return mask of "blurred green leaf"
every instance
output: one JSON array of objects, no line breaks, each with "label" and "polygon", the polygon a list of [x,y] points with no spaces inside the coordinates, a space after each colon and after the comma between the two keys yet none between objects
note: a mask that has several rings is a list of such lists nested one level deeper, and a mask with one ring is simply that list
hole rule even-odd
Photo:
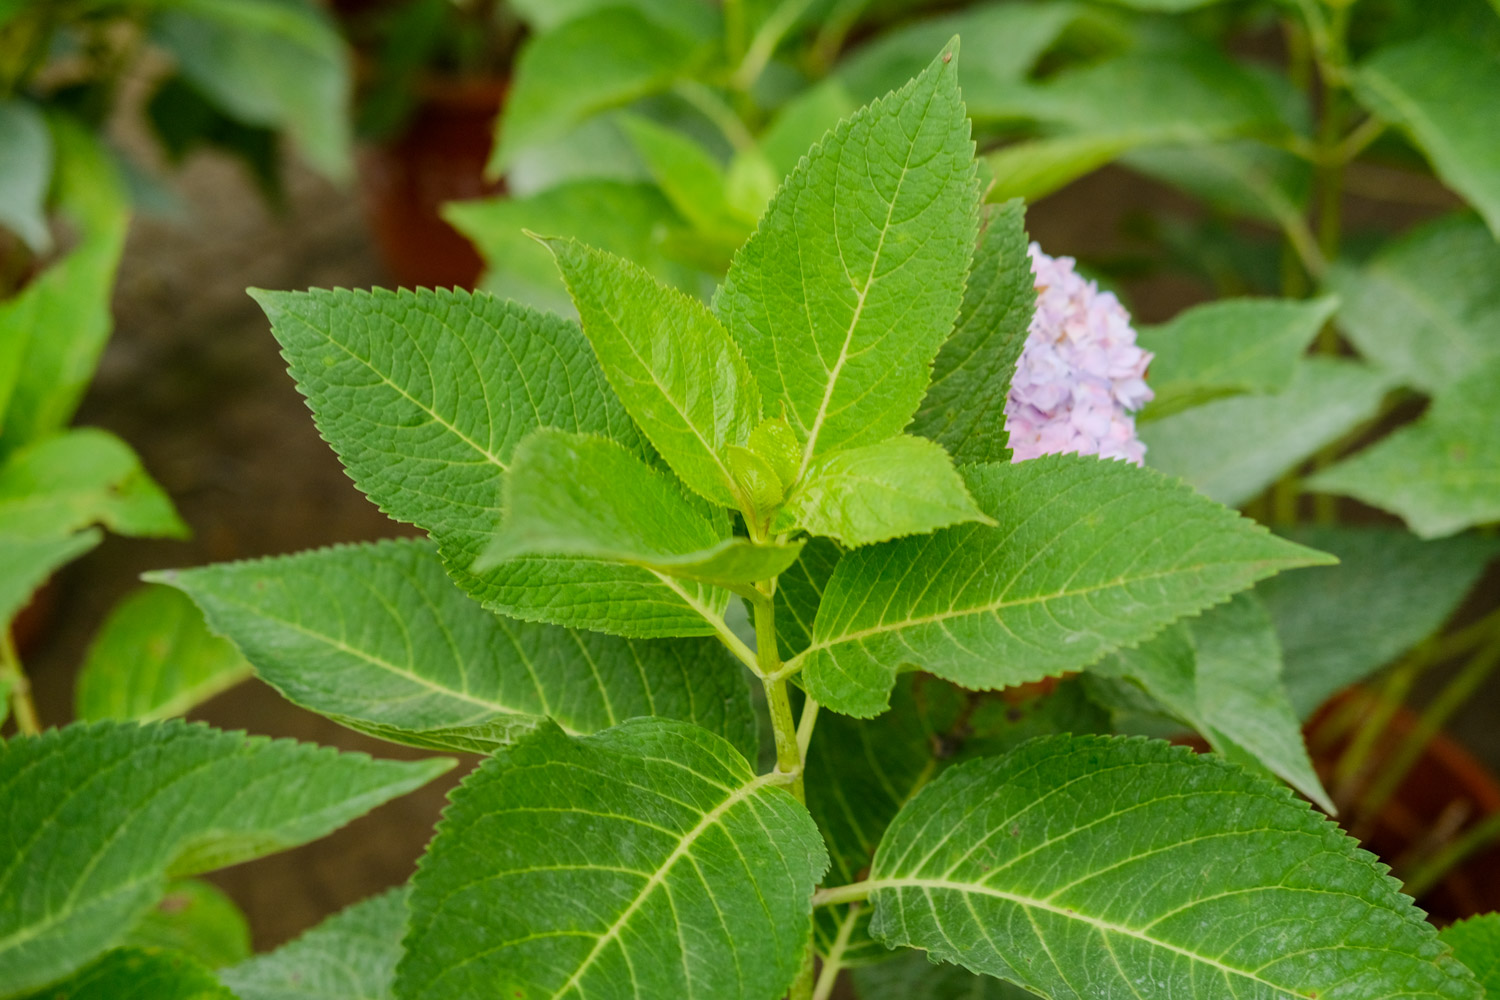
[{"label": "blurred green leaf", "polygon": [[1339,690],[1364,679],[1440,628],[1471,590],[1490,560],[1500,551],[1500,541],[1470,535],[1426,542],[1401,529],[1345,526],[1302,526],[1284,532],[1292,540],[1338,557],[1339,565],[1306,568],[1261,582],[1257,590],[1276,625],[1284,656],[1283,678],[1294,709],[1303,719]]},{"label": "blurred green leaf", "polygon": [[248,124],[288,130],[310,165],[331,178],[346,179],[352,171],[350,122],[351,74],[344,44],[328,14],[311,0],[172,0],[152,18],[152,37],[176,60],[179,72],[228,114]]},{"label": "blurred green leaf", "polygon": [[[918,949],[902,949],[895,958],[875,964],[855,967],[851,977],[859,1000],[1028,1000],[1035,1000],[1036,994],[1004,980],[971,972],[961,966],[933,961],[928,952]],[[889,954],[889,950],[880,945],[883,954]]]},{"label": "blurred green leaf", "polygon": [[1439,392],[1423,418],[1308,480],[1308,489],[1347,495],[1397,514],[1422,538],[1436,538],[1455,533],[1468,527],[1500,521],[1500,423],[1496,410],[1500,395],[1500,361],[1500,356]]},{"label": "blurred green leaf", "polygon": [[25,607],[33,594],[57,569],[95,547],[104,537],[98,529],[90,529],[77,534],[48,538],[31,538],[0,535],[0,627],[7,626],[19,611]]},{"label": "blurred green leaf", "polygon": [[221,972],[220,978],[242,1000],[391,1000],[396,964],[402,954],[402,938],[406,930],[408,889],[400,887],[354,904],[327,919],[293,941]]},{"label": "blurred green leaf", "polygon": [[37,108],[30,102],[18,99],[0,100],[0,225],[10,229],[35,252],[44,253],[50,248],[52,240],[46,212],[46,200],[52,176],[53,164],[52,139],[45,120]]},{"label": "blurred green leaf", "polygon": [[97,523],[121,535],[184,538],[190,533],[161,487],[153,481],[129,446],[110,433],[93,428],[78,428],[37,440],[14,451],[0,465],[0,532],[35,537],[62,535]]},{"label": "blurred green leaf", "polygon": [[1226,212],[1282,226],[1300,224],[1310,196],[1313,171],[1311,164],[1298,156],[1252,140],[1239,140],[1186,147],[1133,149],[1120,158],[1129,168],[1178,187]]},{"label": "blurred green leaf", "polygon": [[694,140],[680,132],[644,118],[629,115],[623,122],[626,131],[663,193],[681,216],[699,230],[737,234],[740,242],[749,235],[750,229],[736,216],[727,197],[725,172],[712,155]]},{"label": "blurred green leaf", "polygon": [[1500,245],[1479,220],[1466,214],[1444,217],[1417,228],[1384,247],[1360,269],[1339,261],[1329,274],[1328,287],[1342,298],[1337,322],[1362,355],[1430,395],[1500,353]]},{"label": "blurred green leaf", "polygon": [[79,229],[79,239],[71,251],[36,277],[21,293],[0,304],[0,455],[68,424],[95,372],[99,357],[112,328],[111,296],[129,219],[128,200],[117,169],[98,139],[79,123],[59,116],[49,118],[57,160],[55,187],[59,211]]},{"label": "blurred green leaf", "polygon": [[719,34],[719,13],[699,0],[508,0],[508,5],[538,32],[551,32],[572,20],[611,7],[630,8],[683,32],[707,38]]},{"label": "blurred green leaf", "polygon": [[476,244],[488,267],[481,282],[483,289],[530,306],[569,316],[577,314],[550,251],[525,234],[522,229],[545,235],[569,235],[586,244],[632,260],[668,282],[680,286],[690,282],[690,271],[667,257],[658,237],[680,219],[655,185],[586,179],[550,188],[529,197],[450,203],[443,215]]},{"label": "blurred green leaf", "polygon": [[1353,361],[1315,357],[1301,360],[1285,392],[1274,395],[1247,395],[1218,400],[1139,426],[1139,436],[1147,444],[1146,463],[1170,476],[1180,477],[1205,495],[1233,507],[1253,499],[1290,469],[1376,415],[1390,382],[1388,377]]},{"label": "blurred green leaf", "polygon": [[552,31],[532,39],[520,55],[488,169],[497,175],[508,169],[522,149],[561,136],[589,116],[666,89],[700,57],[702,44],[631,7],[603,7],[568,21]]},{"label": "blurred green leaf", "polygon": [[112,950],[91,965],[66,980],[30,996],[28,1000],[173,1000],[237,1000],[210,970],[189,955],[178,952],[130,947]]},{"label": "blurred green leaf", "polygon": [[202,614],[190,598],[169,586],[149,585],[130,594],[113,609],[90,646],[75,689],[76,716],[83,721],[112,719],[145,721],[183,715],[193,707],[252,676],[251,666],[230,642],[209,632]]},{"label": "blurred green leaf", "polygon": [[1500,104],[1500,63],[1494,53],[1470,37],[1444,32],[1403,41],[1380,50],[1357,66],[1352,80],[1356,96],[1381,118],[1405,129],[1426,153],[1438,175],[1477,208],[1496,238],[1500,240],[1500,130],[1495,123],[1496,109]]},{"label": "blurred green leaf", "polygon": [[168,159],[178,165],[201,147],[219,150],[239,159],[250,173],[265,197],[274,203],[279,202],[283,194],[278,136],[270,127],[246,124],[226,114],[183,77],[176,74],[163,81],[146,105],[146,116]]},{"label": "blurred green leaf", "polygon": [[162,898],[126,935],[121,944],[126,946],[163,949],[186,953],[209,968],[218,969],[243,961],[251,955],[250,929],[245,916],[228,895],[210,883],[193,878],[170,882]]},{"label": "blurred green leaf", "polygon": [[1156,396],[1141,415],[1143,420],[1157,419],[1219,397],[1248,393],[1268,394],[1283,391],[1291,380],[1302,354],[1337,307],[1337,300],[1331,297],[1306,301],[1278,299],[1223,299],[1185,310],[1166,324],[1139,327],[1139,344],[1155,354],[1150,367],[1150,383]]},{"label": "blurred green leaf", "polygon": [[1252,592],[1244,592],[1197,618],[1185,619],[1143,645],[1113,654],[1087,668],[1090,672],[1129,680],[1139,685],[1167,714],[1194,728],[1226,759],[1266,770],[1279,776],[1331,814],[1335,806],[1322,787],[1303,741],[1300,723],[1282,683],[1283,663],[1278,637],[1269,614]]}]

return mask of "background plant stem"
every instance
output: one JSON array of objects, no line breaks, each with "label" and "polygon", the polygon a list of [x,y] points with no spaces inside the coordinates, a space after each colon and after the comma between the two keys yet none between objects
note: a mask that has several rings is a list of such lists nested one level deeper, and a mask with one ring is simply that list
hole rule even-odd
[{"label": "background plant stem", "polygon": [[0,635],[0,677],[8,682],[10,699],[18,730],[21,734],[34,735],[40,733],[41,726],[31,695],[29,681],[24,672],[12,635],[7,627]]}]

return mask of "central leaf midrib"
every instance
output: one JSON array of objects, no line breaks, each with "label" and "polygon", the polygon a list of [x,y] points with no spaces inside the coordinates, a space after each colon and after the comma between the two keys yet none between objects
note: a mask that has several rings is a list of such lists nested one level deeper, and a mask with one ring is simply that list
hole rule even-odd
[{"label": "central leaf midrib", "polygon": [[1137,940],[1233,975],[1264,985],[1280,993],[1292,993],[1289,987],[1265,980],[1249,970],[1238,968],[1155,937],[1143,931],[1082,913],[1073,908],[1057,906],[1046,901],[978,884],[940,879],[927,879],[910,877],[873,880],[867,883],[872,896],[881,889],[913,889],[950,891],[988,896],[1016,904],[1027,910],[1036,909],[1084,924],[1104,934],[1112,933]]},{"label": "central leaf midrib", "polygon": [[693,828],[682,835],[676,847],[661,863],[642,886],[632,901],[598,938],[595,945],[570,977],[552,993],[553,1000],[562,997],[579,985],[584,974],[593,964],[609,942],[615,940],[633,915],[665,880],[678,861],[685,857],[694,843],[733,807],[746,800],[765,786],[783,780],[775,771],[759,776],[734,791],[715,807],[707,812]]},{"label": "central leaf midrib", "polygon": [[[863,288],[859,291],[859,298],[847,329],[838,359],[830,371],[824,395],[809,433],[798,478],[805,475],[814,455],[817,441],[842,369],[847,360],[850,344],[861,319],[868,296],[876,281],[875,273],[883,253],[884,243],[891,228],[895,205],[899,199],[906,179],[910,171],[910,163],[916,144],[915,135],[908,146],[899,177],[887,208],[887,213]],[[937,95],[936,88],[929,95],[917,129],[918,134]],[[835,221],[834,230],[836,235],[838,226]]]}]

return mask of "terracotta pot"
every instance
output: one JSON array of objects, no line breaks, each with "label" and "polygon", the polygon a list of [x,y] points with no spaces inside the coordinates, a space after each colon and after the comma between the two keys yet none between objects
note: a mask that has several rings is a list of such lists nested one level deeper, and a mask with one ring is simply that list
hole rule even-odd
[{"label": "terracotta pot", "polygon": [[[1487,817],[1500,812],[1500,780],[1483,764],[1452,738],[1440,732],[1432,739],[1387,804],[1375,816],[1363,843],[1401,875],[1402,862],[1414,848],[1430,848],[1434,836],[1446,844]],[[1440,924],[1500,908],[1500,843],[1470,856],[1417,901]],[[1402,745],[1417,725],[1417,715],[1402,707],[1390,722],[1377,745],[1374,758],[1378,770],[1382,756]],[[1353,700],[1371,698],[1367,692],[1355,688],[1334,699],[1308,723],[1308,734],[1316,732],[1321,722],[1348,707]],[[1315,754],[1315,763],[1326,782],[1348,739],[1348,735]]]},{"label": "terracotta pot", "polygon": [[483,78],[426,82],[422,87],[421,100],[408,128],[399,139],[363,149],[360,159],[361,182],[367,215],[391,280],[403,287],[474,287],[482,270],[482,261],[471,244],[439,216],[440,206],[450,201],[476,198],[503,192],[503,183],[487,182],[483,176],[492,141],[494,125],[508,87],[507,80]]}]

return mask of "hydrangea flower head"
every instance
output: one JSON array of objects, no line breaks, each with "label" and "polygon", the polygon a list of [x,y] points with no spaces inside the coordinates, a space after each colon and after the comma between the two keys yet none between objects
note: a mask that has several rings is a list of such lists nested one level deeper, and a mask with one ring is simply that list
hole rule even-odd
[{"label": "hydrangea flower head", "polygon": [[1115,296],[1077,274],[1073,258],[1049,256],[1034,242],[1029,247],[1038,299],[1005,406],[1006,426],[1014,462],[1056,453],[1095,454],[1142,464],[1146,446],[1137,438],[1133,413],[1154,397],[1144,378],[1152,355],[1138,346],[1129,314]]}]

